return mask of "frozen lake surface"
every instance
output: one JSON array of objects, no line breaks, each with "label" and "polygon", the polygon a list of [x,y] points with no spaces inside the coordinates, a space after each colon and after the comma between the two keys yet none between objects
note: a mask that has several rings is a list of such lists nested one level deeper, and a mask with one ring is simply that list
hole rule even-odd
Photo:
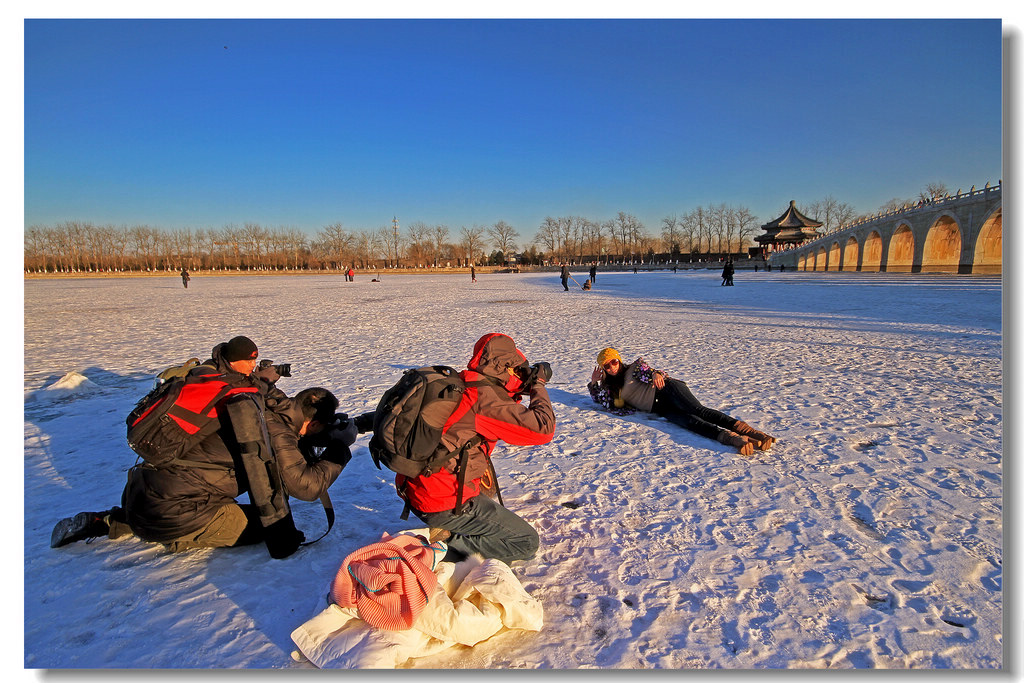
[{"label": "frozen lake surface", "polygon": [[[536,558],[513,566],[522,583],[545,607],[545,627],[540,633],[506,632],[478,645],[408,662],[416,668],[999,668],[1002,663],[1002,289],[999,277],[833,273],[737,272],[735,288],[721,287],[717,271],[599,274],[594,292],[563,291],[556,274],[441,275],[364,277],[290,276],[194,277],[187,291],[177,278],[30,280],[24,284],[24,665],[29,668],[309,668],[292,658],[291,631],[313,615],[344,556],[388,533],[419,525],[403,521],[391,474],[374,469],[362,435],[349,465],[331,491],[339,521],[328,537],[283,561],[271,560],[262,546],[169,554],[161,547],[131,537],[49,549],[50,530],[59,517],[116,505],[133,455],[124,441],[124,417],[161,369],[194,356],[206,358],[214,344],[241,333],[257,341],[262,357],[292,364],[294,376],[278,383],[288,394],[318,384],[334,391],[349,414],[369,410],[406,367],[439,363],[464,368],[476,339],[489,332],[509,333],[532,361],[550,361],[555,372],[549,387],[559,425],[552,444],[532,448],[498,447],[495,460],[506,504],[538,529],[542,545]],[[773,450],[746,457],[653,416],[613,417],[592,402],[585,388],[599,349],[616,346],[628,362],[639,356],[686,382],[701,401],[766,430],[779,440]],[[311,536],[324,527],[319,505],[296,502],[297,525]]]}]

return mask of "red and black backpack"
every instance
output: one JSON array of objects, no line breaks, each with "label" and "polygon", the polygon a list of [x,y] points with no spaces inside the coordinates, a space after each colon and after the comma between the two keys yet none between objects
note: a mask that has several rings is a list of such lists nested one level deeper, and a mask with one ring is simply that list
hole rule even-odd
[{"label": "red and black backpack", "polygon": [[211,367],[208,372],[200,371],[165,379],[139,401],[126,419],[128,444],[145,462],[155,467],[166,467],[180,462],[179,458],[219,428],[218,406],[230,396],[248,392],[257,393],[257,386],[238,386],[228,382],[228,376]]}]

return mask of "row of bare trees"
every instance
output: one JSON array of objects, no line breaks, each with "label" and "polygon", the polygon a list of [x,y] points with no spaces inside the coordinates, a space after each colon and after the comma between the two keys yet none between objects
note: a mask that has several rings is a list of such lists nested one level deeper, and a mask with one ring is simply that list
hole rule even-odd
[{"label": "row of bare trees", "polygon": [[[295,228],[269,228],[256,223],[210,228],[166,230],[147,225],[118,226],[69,221],[53,226],[32,226],[25,231],[24,269],[35,272],[144,271],[188,269],[221,270],[343,269],[352,266],[359,268],[464,266],[470,264],[502,264],[519,252],[527,263],[604,261],[631,262],[657,253],[671,256],[742,253],[759,230],[760,220],[745,207],[722,204],[695,207],[686,213],[664,217],[655,235],[636,216],[622,211],[609,220],[595,220],[580,216],[545,217],[532,239],[523,241],[518,230],[505,221],[459,228],[457,232],[445,225],[413,222],[400,232],[394,225],[365,230],[349,230],[341,222],[325,225],[313,237]],[[853,208],[829,196],[800,208],[804,213],[822,222],[826,233],[855,218]]]},{"label": "row of bare trees", "polygon": [[636,216],[621,211],[611,220],[597,221],[578,216],[545,217],[534,240],[534,245],[549,254],[552,260],[581,262],[591,260],[627,262],[653,254],[665,254],[674,259],[682,254],[695,255],[713,253],[738,253],[751,244],[751,239],[759,227],[758,219],[746,208],[720,204],[697,208],[680,216],[674,214],[662,219],[660,234],[652,234]]},{"label": "row of bare trees", "polygon": [[193,270],[257,270],[375,268],[481,264],[487,262],[488,248],[493,247],[492,255],[514,254],[519,233],[504,221],[488,226],[462,227],[455,236],[447,226],[412,223],[403,233],[387,226],[369,230],[348,230],[340,222],[324,226],[313,237],[295,228],[270,228],[254,223],[213,228],[163,230],[149,225],[124,226],[100,225],[77,221],[67,221],[54,226],[32,226],[26,230],[24,242],[24,267],[31,272],[175,271],[182,268]]}]

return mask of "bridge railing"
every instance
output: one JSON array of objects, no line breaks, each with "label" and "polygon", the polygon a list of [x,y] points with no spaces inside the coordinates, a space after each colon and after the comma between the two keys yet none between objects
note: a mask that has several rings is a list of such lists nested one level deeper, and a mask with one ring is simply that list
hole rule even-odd
[{"label": "bridge railing", "polygon": [[1001,179],[997,185],[986,184],[984,188],[978,189],[973,186],[969,191],[963,192],[958,189],[955,195],[946,194],[945,196],[920,201],[912,205],[906,204],[902,207],[886,212],[873,215],[839,226],[834,229],[820,235],[815,239],[793,247],[790,249],[799,250],[816,246],[819,242],[826,241],[836,234],[866,224],[900,215],[905,215],[930,210],[937,206],[948,204],[968,198],[984,196],[993,193],[1001,193]]}]

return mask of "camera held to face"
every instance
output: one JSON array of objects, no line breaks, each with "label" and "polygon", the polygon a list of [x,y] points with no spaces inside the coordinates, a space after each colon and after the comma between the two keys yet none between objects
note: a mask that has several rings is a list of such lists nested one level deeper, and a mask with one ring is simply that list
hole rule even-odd
[{"label": "camera held to face", "polygon": [[550,380],[552,373],[550,364],[546,362],[540,362],[530,366],[526,362],[516,368],[516,373],[522,383],[522,389],[527,392],[538,380],[543,384]]},{"label": "camera held to face", "polygon": [[273,360],[265,359],[260,361],[257,367],[258,370],[266,370],[271,367],[280,377],[291,377],[291,363],[273,364]]}]

